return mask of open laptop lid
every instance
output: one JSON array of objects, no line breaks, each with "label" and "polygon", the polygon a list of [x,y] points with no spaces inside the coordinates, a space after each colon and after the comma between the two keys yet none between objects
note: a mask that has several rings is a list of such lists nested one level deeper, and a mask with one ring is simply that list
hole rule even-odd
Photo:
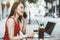
[{"label": "open laptop lid", "polygon": [[50,36],[54,28],[56,23],[50,22],[48,22],[45,28],[45,32],[49,34]]}]

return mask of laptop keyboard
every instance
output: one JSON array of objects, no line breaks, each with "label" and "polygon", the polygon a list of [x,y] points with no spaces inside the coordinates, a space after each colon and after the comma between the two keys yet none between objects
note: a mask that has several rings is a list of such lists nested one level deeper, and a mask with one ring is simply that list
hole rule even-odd
[{"label": "laptop keyboard", "polygon": [[52,36],[48,34],[49,33],[44,32],[44,37],[48,38]]}]

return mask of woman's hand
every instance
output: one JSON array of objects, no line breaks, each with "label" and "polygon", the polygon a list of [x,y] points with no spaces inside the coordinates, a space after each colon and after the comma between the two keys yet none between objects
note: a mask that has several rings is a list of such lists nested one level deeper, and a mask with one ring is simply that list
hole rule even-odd
[{"label": "woman's hand", "polygon": [[33,38],[35,34],[35,32],[34,32],[30,34],[27,34],[27,38]]}]

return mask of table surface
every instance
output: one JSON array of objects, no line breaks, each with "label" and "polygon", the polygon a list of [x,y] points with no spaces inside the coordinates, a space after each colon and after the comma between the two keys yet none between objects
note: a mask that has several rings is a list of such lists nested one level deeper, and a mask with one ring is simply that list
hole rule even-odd
[{"label": "table surface", "polygon": [[[44,38],[44,40],[60,40],[60,33],[58,33],[55,31],[53,31],[51,35],[54,36],[49,38]],[[26,32],[29,33],[33,32],[33,30],[37,29],[37,25],[27,25],[27,26],[26,30],[27,28]],[[33,40],[38,40],[38,36],[39,35],[35,34]]]}]

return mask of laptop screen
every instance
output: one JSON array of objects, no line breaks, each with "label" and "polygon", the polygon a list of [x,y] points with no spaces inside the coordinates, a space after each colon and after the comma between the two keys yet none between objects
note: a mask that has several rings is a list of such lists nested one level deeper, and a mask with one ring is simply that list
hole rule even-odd
[{"label": "laptop screen", "polygon": [[51,22],[48,22],[45,28],[45,32],[49,34],[50,36],[55,26],[55,23]]}]

